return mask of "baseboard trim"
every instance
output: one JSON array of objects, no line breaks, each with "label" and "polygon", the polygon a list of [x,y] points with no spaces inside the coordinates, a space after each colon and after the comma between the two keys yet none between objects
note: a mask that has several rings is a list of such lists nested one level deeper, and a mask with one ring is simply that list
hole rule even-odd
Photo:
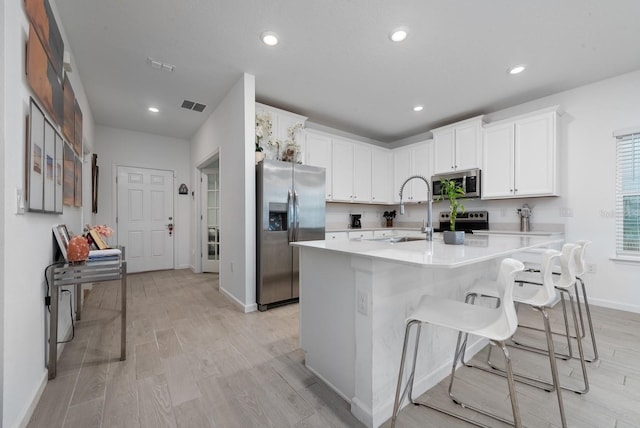
[{"label": "baseboard trim", "polygon": [[604,299],[593,298],[589,297],[589,303],[590,305],[625,311],[635,313],[640,313],[640,305],[636,305],[621,303],[616,301],[612,301]]},{"label": "baseboard trim", "polygon": [[257,305],[258,304],[254,303],[247,305],[240,301],[233,295],[223,287],[220,284],[219,290],[222,294],[231,300],[231,302],[243,312],[246,313],[257,311]]},{"label": "baseboard trim", "polygon": [[32,399],[29,404],[24,410],[22,416],[18,418],[19,422],[17,427],[21,428],[25,428],[28,424],[32,417],[39,401],[44,391],[47,384],[48,375],[48,371],[46,369],[42,374],[40,383],[36,389]]}]

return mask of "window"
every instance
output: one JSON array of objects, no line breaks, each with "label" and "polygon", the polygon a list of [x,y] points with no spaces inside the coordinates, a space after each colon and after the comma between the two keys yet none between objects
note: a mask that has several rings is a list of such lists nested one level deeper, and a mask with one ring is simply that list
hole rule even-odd
[{"label": "window", "polygon": [[616,185],[616,256],[627,256],[640,257],[640,129],[634,132],[624,132],[616,133],[616,160],[617,164]]}]

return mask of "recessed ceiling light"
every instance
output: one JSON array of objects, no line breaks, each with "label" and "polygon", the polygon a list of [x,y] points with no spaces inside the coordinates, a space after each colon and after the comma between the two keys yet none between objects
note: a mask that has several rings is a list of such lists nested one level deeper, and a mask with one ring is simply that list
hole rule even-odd
[{"label": "recessed ceiling light", "polygon": [[526,65],[518,65],[508,69],[508,73],[513,75],[518,74],[524,71],[526,67],[524,66]]},{"label": "recessed ceiling light", "polygon": [[149,106],[148,111],[154,113],[158,113],[159,111],[159,109],[155,107],[150,107]]},{"label": "recessed ceiling light", "polygon": [[277,45],[279,41],[276,33],[269,31],[265,32],[263,32],[260,37],[260,38],[265,45],[269,46],[273,46]]},{"label": "recessed ceiling light", "polygon": [[424,107],[420,105],[416,105],[418,106],[413,107],[413,111],[416,112],[418,112],[422,111]]},{"label": "recessed ceiling light", "polygon": [[406,28],[402,27],[396,29],[391,32],[389,36],[390,40],[394,41],[395,42],[399,42],[403,41],[407,38],[408,34],[408,30]]}]

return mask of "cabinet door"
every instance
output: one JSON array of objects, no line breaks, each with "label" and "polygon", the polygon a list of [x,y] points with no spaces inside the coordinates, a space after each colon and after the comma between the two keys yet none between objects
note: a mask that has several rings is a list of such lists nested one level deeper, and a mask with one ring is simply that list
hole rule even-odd
[{"label": "cabinet door", "polygon": [[392,201],[391,193],[392,177],[392,156],[391,152],[374,149],[372,151],[372,178],[371,182],[372,188],[372,195],[371,200],[375,203],[387,203]]},{"label": "cabinet door", "polygon": [[357,202],[370,202],[372,197],[372,150],[366,147],[357,144],[353,144],[353,167],[352,171],[353,175],[353,188],[352,201]]},{"label": "cabinet door", "polygon": [[[430,183],[432,173],[431,160],[429,154],[432,142],[422,142],[418,147],[414,147],[411,152],[412,175],[417,175],[425,177]],[[412,183],[412,187],[411,200],[415,202],[420,201],[426,201],[428,197],[428,191],[427,184],[419,180],[414,180]]]},{"label": "cabinet door", "polygon": [[529,196],[535,196],[552,195],[556,193],[555,184],[556,147],[555,138],[555,112],[521,120],[515,122],[515,195],[520,197]]},{"label": "cabinet door", "polygon": [[449,173],[455,169],[454,155],[455,133],[455,128],[451,128],[435,133],[434,131],[434,137],[433,141],[434,147],[434,174],[443,173]]},{"label": "cabinet door", "polygon": [[514,157],[514,127],[512,123],[484,128],[483,144],[484,146],[483,155],[482,186],[482,198],[485,199],[513,197],[514,169],[513,161]]},{"label": "cabinet door", "polygon": [[464,170],[481,167],[481,128],[479,122],[474,122],[456,127],[455,134],[455,162],[454,166],[456,170]]},{"label": "cabinet door", "polygon": [[349,142],[337,139],[333,139],[332,148],[332,172],[333,194],[332,199],[335,201],[351,201],[353,196],[353,168],[354,164],[353,151],[353,144]]},{"label": "cabinet door", "polygon": [[325,189],[326,195],[326,200],[331,200],[332,196],[332,170],[331,147],[331,139],[327,136],[314,134],[309,131],[306,136],[306,162],[308,165],[321,167],[325,168],[325,173],[326,185]]},{"label": "cabinet door", "polygon": [[[393,157],[393,172],[394,176],[392,194],[394,203],[399,203],[400,201],[399,193],[400,187],[407,178],[411,176],[411,168],[410,155],[411,149],[404,148],[394,150]],[[412,183],[410,182],[405,186],[403,196],[403,201],[410,201]]]}]

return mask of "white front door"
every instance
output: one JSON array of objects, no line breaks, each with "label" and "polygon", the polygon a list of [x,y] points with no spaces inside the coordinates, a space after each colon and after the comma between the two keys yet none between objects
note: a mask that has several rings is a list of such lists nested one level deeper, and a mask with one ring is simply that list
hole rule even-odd
[{"label": "white front door", "polygon": [[128,272],[138,272],[169,269],[174,269],[174,240],[173,187],[173,171],[117,166],[117,235],[119,244],[125,246],[127,265]]},{"label": "white front door", "polygon": [[202,272],[219,273],[220,239],[220,204],[219,206],[220,197],[219,174],[218,169],[202,169],[201,179],[202,187],[201,192],[202,196],[202,229],[203,233],[202,240]]}]

